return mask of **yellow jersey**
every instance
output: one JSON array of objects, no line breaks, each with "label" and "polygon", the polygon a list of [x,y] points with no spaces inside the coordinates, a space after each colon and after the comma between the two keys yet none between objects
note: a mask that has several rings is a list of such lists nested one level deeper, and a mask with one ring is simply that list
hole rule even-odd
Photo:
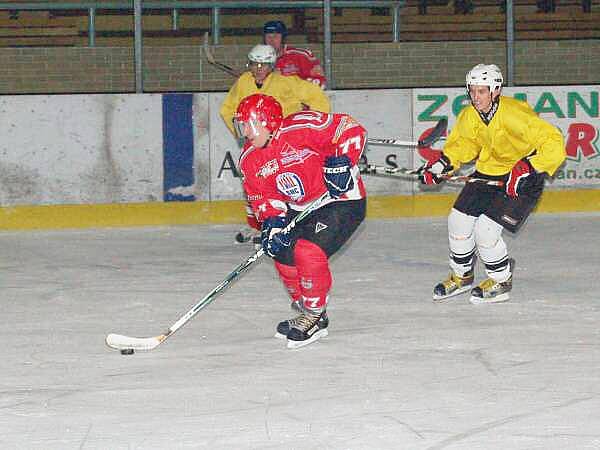
[{"label": "yellow jersey", "polygon": [[534,153],[529,160],[536,171],[553,175],[566,158],[564,139],[559,129],[539,117],[535,111],[525,102],[501,95],[497,111],[487,126],[475,108],[470,104],[460,112],[444,146],[443,152],[449,159],[453,167],[457,169],[463,164],[476,159],[475,167],[481,174],[502,175],[509,173],[517,161]]},{"label": "yellow jersey", "polygon": [[260,89],[256,85],[255,80],[251,72],[247,71],[241,75],[229,91],[220,109],[221,116],[230,130],[234,132],[232,120],[239,103],[247,96],[258,93],[271,96],[278,100],[282,107],[284,116],[303,110],[303,105],[307,105],[309,109],[327,113],[330,113],[330,103],[328,98],[319,86],[308,81],[303,80],[296,76],[284,76],[276,72],[269,73]]}]

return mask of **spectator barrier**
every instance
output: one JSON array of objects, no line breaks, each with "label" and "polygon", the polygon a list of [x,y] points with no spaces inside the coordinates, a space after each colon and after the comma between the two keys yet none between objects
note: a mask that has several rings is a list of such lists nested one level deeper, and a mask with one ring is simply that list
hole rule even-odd
[{"label": "spectator barrier", "polygon": [[[225,93],[197,94],[118,94],[47,96],[3,96],[0,115],[4,128],[0,145],[0,229],[15,229],[243,222],[241,181],[236,166],[240,150],[238,143],[225,126],[218,112]],[[537,211],[600,211],[600,151],[599,86],[507,87],[504,94],[526,99],[546,119],[561,129],[566,141],[568,159],[549,186]],[[448,117],[450,129],[459,111],[469,102],[463,88],[329,91],[334,111],[351,113],[366,126],[371,137],[416,140],[442,117]],[[446,214],[460,186],[443,185],[439,190],[424,190],[413,181],[367,177],[366,182],[369,195],[369,217],[441,215]],[[417,167],[444,143],[440,142],[429,149],[372,147],[365,153],[370,163]]]}]

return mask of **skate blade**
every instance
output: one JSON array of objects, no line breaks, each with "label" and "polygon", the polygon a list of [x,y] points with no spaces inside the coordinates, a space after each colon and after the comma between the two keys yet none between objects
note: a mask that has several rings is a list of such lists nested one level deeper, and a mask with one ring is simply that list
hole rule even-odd
[{"label": "skate blade", "polygon": [[450,294],[445,296],[438,296],[434,294],[433,297],[433,301],[436,303],[441,303],[448,299],[463,293],[471,289],[473,285],[471,283],[470,285],[459,288]]},{"label": "skate blade", "polygon": [[499,303],[508,301],[510,298],[509,293],[502,293],[504,294],[499,294],[498,296],[490,298],[484,298],[473,296],[470,297],[469,301],[473,304]]},{"label": "skate blade", "polygon": [[310,344],[323,337],[329,336],[327,329],[322,329],[313,334],[309,339],[303,341],[299,341],[287,340],[287,348],[291,349],[295,349],[303,347]]}]

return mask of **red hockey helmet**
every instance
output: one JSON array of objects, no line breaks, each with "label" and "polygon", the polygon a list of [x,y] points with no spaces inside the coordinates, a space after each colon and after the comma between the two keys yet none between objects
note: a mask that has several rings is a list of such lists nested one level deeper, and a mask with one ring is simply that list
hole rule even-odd
[{"label": "red hockey helmet", "polygon": [[253,94],[245,98],[241,101],[233,118],[234,126],[239,137],[243,137],[243,132],[244,126],[247,122],[251,126],[254,133],[257,134],[256,125],[260,124],[265,127],[271,133],[275,132],[281,125],[283,118],[282,108],[279,102],[273,97],[262,94]]}]

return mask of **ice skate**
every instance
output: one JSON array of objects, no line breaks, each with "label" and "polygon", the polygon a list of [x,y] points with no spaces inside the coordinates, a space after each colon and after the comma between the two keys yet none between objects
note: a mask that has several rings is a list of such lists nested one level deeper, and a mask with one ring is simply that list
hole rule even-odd
[{"label": "ice skate", "polygon": [[479,285],[472,289],[471,293],[470,302],[473,304],[496,303],[508,301],[510,297],[509,294],[512,288],[512,274],[515,264],[513,259],[509,259],[511,275],[509,279],[504,282],[497,282],[491,278],[488,278],[482,281]]},{"label": "ice skate", "polygon": [[[288,338],[288,348],[296,348],[310,343],[328,334],[327,329],[329,321],[326,313],[324,310],[321,314],[317,314],[308,312],[303,312],[294,318],[280,322],[277,327],[275,337],[281,339]],[[294,344],[290,345],[289,337],[291,330],[295,330],[292,336],[292,340]],[[295,343],[298,341],[299,345]],[[315,327],[314,329],[310,327]]]},{"label": "ice skate", "polygon": [[289,332],[287,334],[287,347],[293,349],[305,346],[319,339],[328,335],[328,319],[325,309],[321,312],[316,312],[308,311],[298,316],[291,325]]},{"label": "ice skate", "polygon": [[[297,321],[298,317],[283,321],[278,324],[276,334],[273,336],[279,339],[285,339],[291,327]],[[292,301],[290,305],[290,309],[295,312],[303,315],[305,311],[303,307],[299,301]],[[326,315],[324,320],[327,320]]]},{"label": "ice skate", "polygon": [[[307,314],[300,304],[297,304],[297,308],[300,313],[299,315],[291,319],[285,320],[281,322],[277,325],[277,329],[276,333],[274,337],[281,339],[285,339],[293,326],[298,324],[301,317],[303,317]],[[322,313],[319,319],[320,327],[326,329],[328,325],[328,318],[326,312]],[[292,309],[294,309],[294,305],[292,302]]]},{"label": "ice skate", "polygon": [[434,302],[439,302],[451,297],[462,293],[472,288],[474,277],[474,271],[472,270],[461,277],[452,272],[449,275],[447,279],[439,283],[434,287],[433,294],[433,298]]}]

